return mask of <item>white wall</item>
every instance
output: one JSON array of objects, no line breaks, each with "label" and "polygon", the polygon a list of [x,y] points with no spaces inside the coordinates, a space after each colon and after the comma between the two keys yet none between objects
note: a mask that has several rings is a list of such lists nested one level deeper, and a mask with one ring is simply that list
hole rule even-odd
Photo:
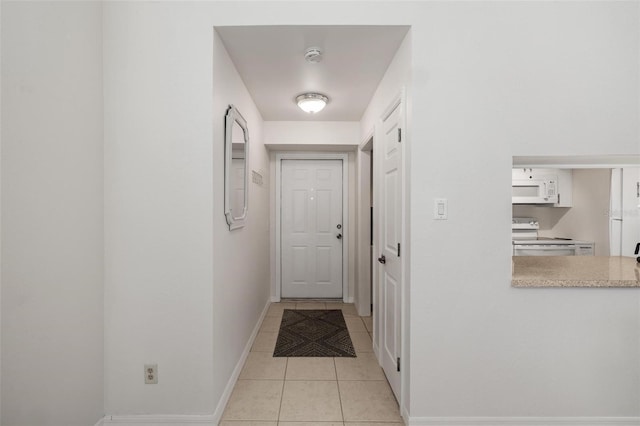
[{"label": "white wall", "polygon": [[344,146],[349,149],[354,149],[360,141],[358,122],[350,122],[346,121],[340,122],[294,121],[268,121],[264,123],[264,130],[265,146],[274,145],[279,149],[296,149],[295,145],[309,145],[320,146],[331,145],[326,148],[330,149],[333,145],[337,150],[340,146]]},{"label": "white wall", "polygon": [[[252,4],[252,13],[247,13],[247,4],[221,3],[127,3],[104,3],[105,132],[106,266],[106,410],[108,414],[179,413],[207,413],[215,410],[219,395],[249,327],[255,320],[261,294],[255,277],[265,276],[266,249],[258,259],[254,255],[261,251],[261,216],[256,208],[255,223],[227,238],[221,233],[222,205],[219,190],[221,172],[219,158],[209,144],[216,138],[219,105],[229,103],[228,99],[210,99],[229,84],[213,85],[218,62],[211,59],[214,25],[317,23],[358,22],[361,8],[355,4],[349,6],[349,18],[336,14],[336,8],[312,16],[307,13],[309,4]],[[159,362],[159,386],[143,386],[138,372],[144,362]],[[387,6],[372,23],[387,22],[393,6]],[[222,323],[217,318],[233,308],[235,303],[245,304]],[[252,282],[236,283],[242,264],[242,277]],[[240,105],[244,115],[251,115],[251,108]],[[239,333],[228,328],[235,319]],[[249,240],[256,250],[245,253]],[[166,236],[160,241],[154,241],[158,234]],[[249,210],[254,212],[254,202],[250,200]],[[260,189],[255,196],[258,200],[263,196]],[[244,247],[241,254],[232,247]]]},{"label": "white wall", "polygon": [[602,256],[609,256],[609,239],[610,181],[611,171],[607,169],[575,169],[573,173],[573,206],[566,214],[562,215],[557,211],[552,211],[552,215],[560,216],[555,220],[551,219],[556,223],[552,230],[553,236],[564,236],[580,240],[595,242],[595,255]]},{"label": "white wall", "polygon": [[[414,138],[412,131],[412,104],[413,100],[412,77],[412,38],[410,30],[399,47],[367,107],[360,122],[360,138],[362,142],[369,136],[374,135],[373,146],[374,172],[379,163],[377,159],[384,150],[382,141],[375,138],[375,127],[392,102],[404,91],[405,101],[405,119],[404,140],[401,145],[403,162],[402,166],[403,192],[402,196],[405,215],[402,221],[405,236],[410,235],[409,208],[410,202],[408,195],[410,190],[409,179],[411,172],[411,145]],[[409,412],[409,397],[412,367],[410,360],[410,334],[409,336],[411,306],[408,302],[411,296],[410,292],[411,288],[408,267],[411,257],[411,247],[408,239],[400,242],[404,248],[402,252],[402,278],[404,282],[402,300],[402,321],[405,326],[402,336],[402,345],[401,354],[403,368],[402,375],[403,386],[401,392],[402,412]],[[375,328],[379,331],[381,315],[375,315],[375,312],[382,312],[379,295],[371,294],[371,298],[374,305],[374,320],[378,320]],[[369,277],[367,273],[358,274],[358,289],[367,289]],[[368,169],[362,162],[369,162],[370,158],[359,150],[357,161],[359,168]],[[374,283],[372,292],[376,292],[378,263],[374,261],[372,279]],[[359,204],[359,216],[369,215],[369,205]],[[358,253],[359,258],[364,251],[364,256],[368,256],[370,251],[367,241]],[[378,209],[375,204],[378,194],[373,193],[374,209]],[[378,249],[374,240],[374,250]],[[368,235],[368,228],[363,233]],[[374,348],[379,343],[374,342]],[[378,233],[374,229],[374,236]],[[376,334],[379,339],[381,334]]]},{"label": "white wall", "polygon": [[103,414],[103,287],[102,62],[101,4],[93,2],[6,2],[2,2],[2,227],[2,417],[0,421],[5,426],[22,425],[26,426],[93,425]]},{"label": "white wall", "polygon": [[[262,144],[262,120],[220,41],[215,37],[213,20],[201,8],[211,11],[211,4],[131,3],[104,4],[105,52],[105,88],[106,266],[106,414],[204,414],[214,412],[252,331],[269,297],[269,221],[268,178],[262,188],[250,182],[247,227],[229,233],[224,214],[224,115],[229,104],[234,103],[248,121],[251,144],[251,169],[267,173],[269,160]],[[159,363],[159,385],[144,385],[141,374],[143,363]]]},{"label": "white wall", "polygon": [[[214,375],[215,354],[227,349],[212,339],[223,335],[214,330],[217,277],[214,242],[223,217],[215,155],[214,86],[214,25],[412,24],[410,156],[411,342],[411,417],[494,416],[640,416],[639,295],[634,289],[511,289],[509,238],[511,156],[638,154],[638,4],[634,2],[371,2],[364,9],[361,2],[263,2],[109,2],[104,4],[105,236],[105,320],[106,408],[108,413],[211,413],[224,377]],[[91,276],[100,237],[90,237],[75,255],[88,257],[67,267],[69,253],[59,249],[60,231],[85,225],[90,231],[71,235],[92,235],[99,223],[93,195],[100,198],[99,188],[80,198],[56,192],[73,171],[74,184],[99,187],[96,163],[92,118],[98,109],[92,90],[74,90],[87,81],[75,71],[82,70],[95,77],[99,58],[78,64],[73,59],[100,54],[99,44],[78,50],[79,57],[61,48],[78,24],[87,26],[82,41],[90,43],[100,25],[85,16],[68,24],[40,3],[23,6],[42,11],[14,21],[5,2],[2,15],[3,47],[2,272],[3,384],[33,385],[4,375],[12,336],[7,319],[33,308],[42,315],[52,300],[73,303],[73,321],[56,309],[45,324],[27,312],[23,322],[33,334],[13,333],[15,337],[32,338],[42,329],[85,331],[89,343],[98,335],[99,308],[89,310],[99,279]],[[11,162],[6,109],[7,88],[5,44],[8,24],[14,34],[48,32],[29,43],[10,44],[32,77],[43,85],[15,85],[23,90],[50,90],[55,101],[19,110],[25,115],[47,109],[41,126],[23,126],[38,137],[21,139],[15,159],[33,158]],[[94,377],[97,356],[69,349],[69,342],[44,339],[12,355],[24,366],[44,343],[59,351],[52,358]],[[56,401],[76,393],[59,391],[60,380],[51,380],[10,405],[3,394],[3,425],[9,408],[29,402],[29,414],[40,415],[33,407],[64,411]],[[70,113],[64,106],[70,92],[77,99],[88,97],[73,124],[88,124],[90,138],[65,137],[81,126],[60,126],[47,119]],[[46,282],[74,287],[70,292],[49,292],[26,284],[10,290],[9,278],[63,277],[63,268],[85,276]],[[449,198],[449,221],[430,221],[433,197]],[[73,221],[55,208],[44,217],[31,217],[56,200],[78,206]],[[90,403],[72,406],[79,419],[99,391],[95,377],[78,397]],[[142,386],[142,363],[159,362],[159,385]],[[248,294],[245,318],[239,329],[244,334],[259,304]],[[42,203],[21,211],[13,201],[27,203],[24,189],[33,189]],[[55,136],[77,155],[63,156],[44,142]],[[6,247],[23,248],[25,240],[36,248],[12,258]],[[68,72],[45,66],[56,60],[69,66]],[[60,296],[79,293],[87,289],[89,296],[71,300]],[[27,260],[19,273],[11,273],[11,263]],[[50,172],[42,183],[29,180],[43,171]],[[44,246],[33,232],[48,231]],[[41,16],[42,27],[32,28],[34,14]],[[56,384],[45,401],[38,393]],[[223,357],[219,375],[233,362]],[[31,152],[28,140],[44,141]],[[36,269],[45,259],[50,269]],[[77,16],[67,9],[61,18]],[[46,371],[58,375],[65,367]],[[33,47],[35,55],[22,55]]]},{"label": "white wall", "polygon": [[[105,224],[105,408],[106,414],[185,414],[212,413],[214,404],[213,291],[214,221],[224,220],[222,203],[214,206],[214,192],[219,191],[219,185],[214,187],[214,167],[214,141],[221,141],[222,128],[213,127],[212,78],[213,28],[186,24],[193,16],[170,3],[109,2],[104,4]],[[158,385],[145,385],[143,379],[144,363],[158,363]]]},{"label": "white wall", "polygon": [[[640,296],[636,290],[604,289],[518,289],[510,287],[510,179],[512,155],[555,155],[638,154],[638,3],[625,2],[472,2],[422,4],[424,19],[412,28],[414,83],[411,195],[412,256],[411,275],[411,414],[416,417],[491,416],[640,416],[640,333]],[[449,221],[431,221],[434,197],[449,198]]]},{"label": "white wall", "polygon": [[405,89],[407,94],[408,108],[410,108],[412,99],[411,75],[412,57],[411,31],[409,31],[400,45],[370,101],[359,123],[360,127],[360,142],[363,142],[366,137],[373,134],[374,128],[377,121],[379,121],[381,116],[402,89]]},{"label": "white wall", "polygon": [[[214,128],[213,149],[214,205],[213,293],[214,401],[219,400],[261,314],[270,298],[270,258],[269,254],[270,226],[269,156],[263,144],[263,123],[262,118],[228,55],[220,38],[215,33],[213,65],[213,122]],[[230,232],[224,216],[224,117],[229,104],[234,104],[247,121],[250,136],[249,181],[247,185],[249,191],[248,214],[245,227]],[[258,171],[263,177],[263,185],[256,185],[251,178],[252,171]],[[225,406],[219,406],[219,415]]]}]

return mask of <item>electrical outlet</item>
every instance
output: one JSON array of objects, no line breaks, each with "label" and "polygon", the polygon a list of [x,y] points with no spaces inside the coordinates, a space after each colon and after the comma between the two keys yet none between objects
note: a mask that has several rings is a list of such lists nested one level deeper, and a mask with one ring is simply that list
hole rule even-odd
[{"label": "electrical outlet", "polygon": [[145,364],[144,366],[144,370],[145,384],[157,384],[158,382],[158,368],[157,364]]}]

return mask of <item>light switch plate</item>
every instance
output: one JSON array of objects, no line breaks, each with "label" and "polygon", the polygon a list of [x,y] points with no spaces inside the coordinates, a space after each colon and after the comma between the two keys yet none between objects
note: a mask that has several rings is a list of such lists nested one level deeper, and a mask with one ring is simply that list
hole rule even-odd
[{"label": "light switch plate", "polygon": [[448,202],[446,198],[434,198],[434,220],[448,220]]}]

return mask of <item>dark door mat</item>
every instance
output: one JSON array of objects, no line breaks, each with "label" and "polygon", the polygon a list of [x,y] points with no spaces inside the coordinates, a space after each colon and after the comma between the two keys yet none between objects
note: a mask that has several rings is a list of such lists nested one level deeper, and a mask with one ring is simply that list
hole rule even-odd
[{"label": "dark door mat", "polygon": [[355,351],[346,326],[343,315],[341,310],[297,310],[285,309],[283,315],[273,356],[278,357],[356,357]]}]

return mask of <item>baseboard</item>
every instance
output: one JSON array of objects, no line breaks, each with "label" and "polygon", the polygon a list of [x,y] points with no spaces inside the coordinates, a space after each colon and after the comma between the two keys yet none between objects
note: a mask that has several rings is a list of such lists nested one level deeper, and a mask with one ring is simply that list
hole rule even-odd
[{"label": "baseboard", "polygon": [[406,426],[408,423],[410,418],[408,409],[406,405],[406,404],[400,409],[401,413],[400,413],[404,423]]},{"label": "baseboard", "polygon": [[221,420],[224,410],[233,390],[256,337],[271,303],[268,300],[247,343],[225,388],[212,417],[213,423],[216,426]]},{"label": "baseboard", "polygon": [[267,301],[258,321],[237,363],[218,403],[215,411],[213,415],[140,415],[106,416],[98,421],[95,426],[102,426],[112,424],[117,424],[123,426],[145,425],[178,426],[192,425],[213,426],[217,425],[220,421],[225,407],[229,399],[255,339],[259,331],[261,325],[265,317],[271,302]]},{"label": "baseboard", "polygon": [[277,303],[280,302],[280,298],[275,296],[272,296],[271,298],[271,302],[273,303]]},{"label": "baseboard", "polygon": [[406,417],[409,426],[416,426],[420,425],[431,426],[640,426],[640,417]]},{"label": "baseboard", "polygon": [[127,416],[106,416],[102,421],[101,425],[116,424],[123,426],[147,425],[178,426],[191,425],[214,426],[218,423],[212,415],[129,415]]}]

